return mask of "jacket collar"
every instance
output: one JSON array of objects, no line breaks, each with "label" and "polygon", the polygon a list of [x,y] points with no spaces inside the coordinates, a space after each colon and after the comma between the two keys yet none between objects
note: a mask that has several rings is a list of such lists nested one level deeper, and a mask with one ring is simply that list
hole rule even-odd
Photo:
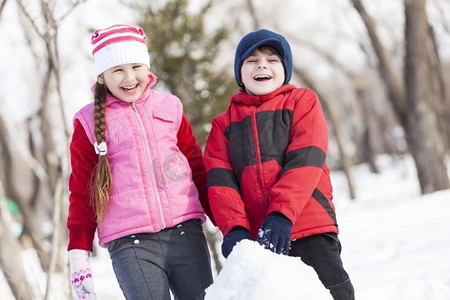
[{"label": "jacket collar", "polygon": [[266,95],[260,96],[254,96],[250,95],[243,91],[241,91],[238,93],[232,96],[231,101],[231,103],[244,104],[242,105],[251,106],[257,106],[272,99],[281,94],[287,93],[288,92],[296,88],[294,85],[290,84],[285,84],[271,93]]}]

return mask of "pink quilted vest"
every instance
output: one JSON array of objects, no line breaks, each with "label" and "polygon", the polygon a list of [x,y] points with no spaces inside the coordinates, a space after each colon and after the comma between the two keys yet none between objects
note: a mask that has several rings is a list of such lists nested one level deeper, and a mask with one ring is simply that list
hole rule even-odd
[{"label": "pink quilted vest", "polygon": [[[157,232],[165,228],[174,226],[184,221],[195,218],[205,220],[204,212],[198,199],[198,193],[192,179],[192,174],[187,159],[177,146],[177,135],[182,119],[183,109],[181,101],[173,95],[151,89],[157,79],[152,75],[151,82],[141,97],[135,103],[131,104],[108,95],[107,99],[106,120],[107,127],[106,132],[107,154],[111,165],[113,180],[113,189],[104,222],[98,228],[99,244],[103,247],[112,240],[131,234],[147,232]],[[82,108],[75,116],[82,124],[92,144],[95,142],[93,116],[93,107],[92,103]]]}]

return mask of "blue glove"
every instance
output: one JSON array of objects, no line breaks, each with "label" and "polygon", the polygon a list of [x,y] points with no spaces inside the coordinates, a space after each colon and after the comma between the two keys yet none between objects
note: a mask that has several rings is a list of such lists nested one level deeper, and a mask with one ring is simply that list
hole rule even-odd
[{"label": "blue glove", "polygon": [[276,252],[278,254],[283,253],[281,254],[287,255],[289,251],[291,238],[291,234],[292,224],[290,220],[281,213],[277,212],[272,212],[267,216],[258,232],[258,236],[257,240],[259,244],[264,245],[266,249],[270,249],[272,252]]},{"label": "blue glove", "polygon": [[245,239],[252,240],[252,238],[248,230],[243,227],[239,226],[236,226],[224,236],[222,244],[222,253],[225,258],[227,258],[231,252],[234,246],[240,241]]}]

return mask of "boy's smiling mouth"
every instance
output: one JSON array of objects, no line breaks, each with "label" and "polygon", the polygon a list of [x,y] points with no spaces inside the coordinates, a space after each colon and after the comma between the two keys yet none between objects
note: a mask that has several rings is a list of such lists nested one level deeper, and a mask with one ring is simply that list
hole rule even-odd
[{"label": "boy's smiling mouth", "polygon": [[270,80],[272,77],[268,75],[257,75],[253,77],[255,78],[254,79],[257,81],[259,81]]}]

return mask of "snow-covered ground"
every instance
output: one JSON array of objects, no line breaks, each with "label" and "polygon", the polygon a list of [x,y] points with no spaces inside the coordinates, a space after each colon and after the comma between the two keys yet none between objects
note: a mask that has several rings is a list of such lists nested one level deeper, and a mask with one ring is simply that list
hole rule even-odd
[{"label": "snow-covered ground", "polygon": [[[398,161],[388,157],[382,157],[379,162],[381,169],[381,174],[370,174],[366,166],[359,166],[352,169],[358,199],[349,200],[344,177],[339,173],[333,173],[332,178],[335,188],[335,201],[340,229],[340,237],[343,247],[342,257],[347,270],[353,282],[358,300],[450,300],[450,260],[447,256],[450,252],[450,189],[423,196],[420,195],[412,161],[408,157]],[[321,284],[313,270],[302,263],[299,259],[277,255],[263,249],[253,242],[247,241],[238,244],[224,265],[221,273],[216,276],[214,284],[207,289],[206,300],[254,300],[277,299],[305,299],[324,300],[332,298]],[[114,276],[106,249],[99,249],[98,256],[93,259],[91,264],[97,293],[97,299],[120,300],[124,299]],[[3,278],[0,277],[0,299],[13,299]],[[56,287],[52,299],[61,299],[61,294]],[[56,280],[55,285],[64,286],[64,281]],[[38,271],[34,269],[34,277],[40,277]]]}]

